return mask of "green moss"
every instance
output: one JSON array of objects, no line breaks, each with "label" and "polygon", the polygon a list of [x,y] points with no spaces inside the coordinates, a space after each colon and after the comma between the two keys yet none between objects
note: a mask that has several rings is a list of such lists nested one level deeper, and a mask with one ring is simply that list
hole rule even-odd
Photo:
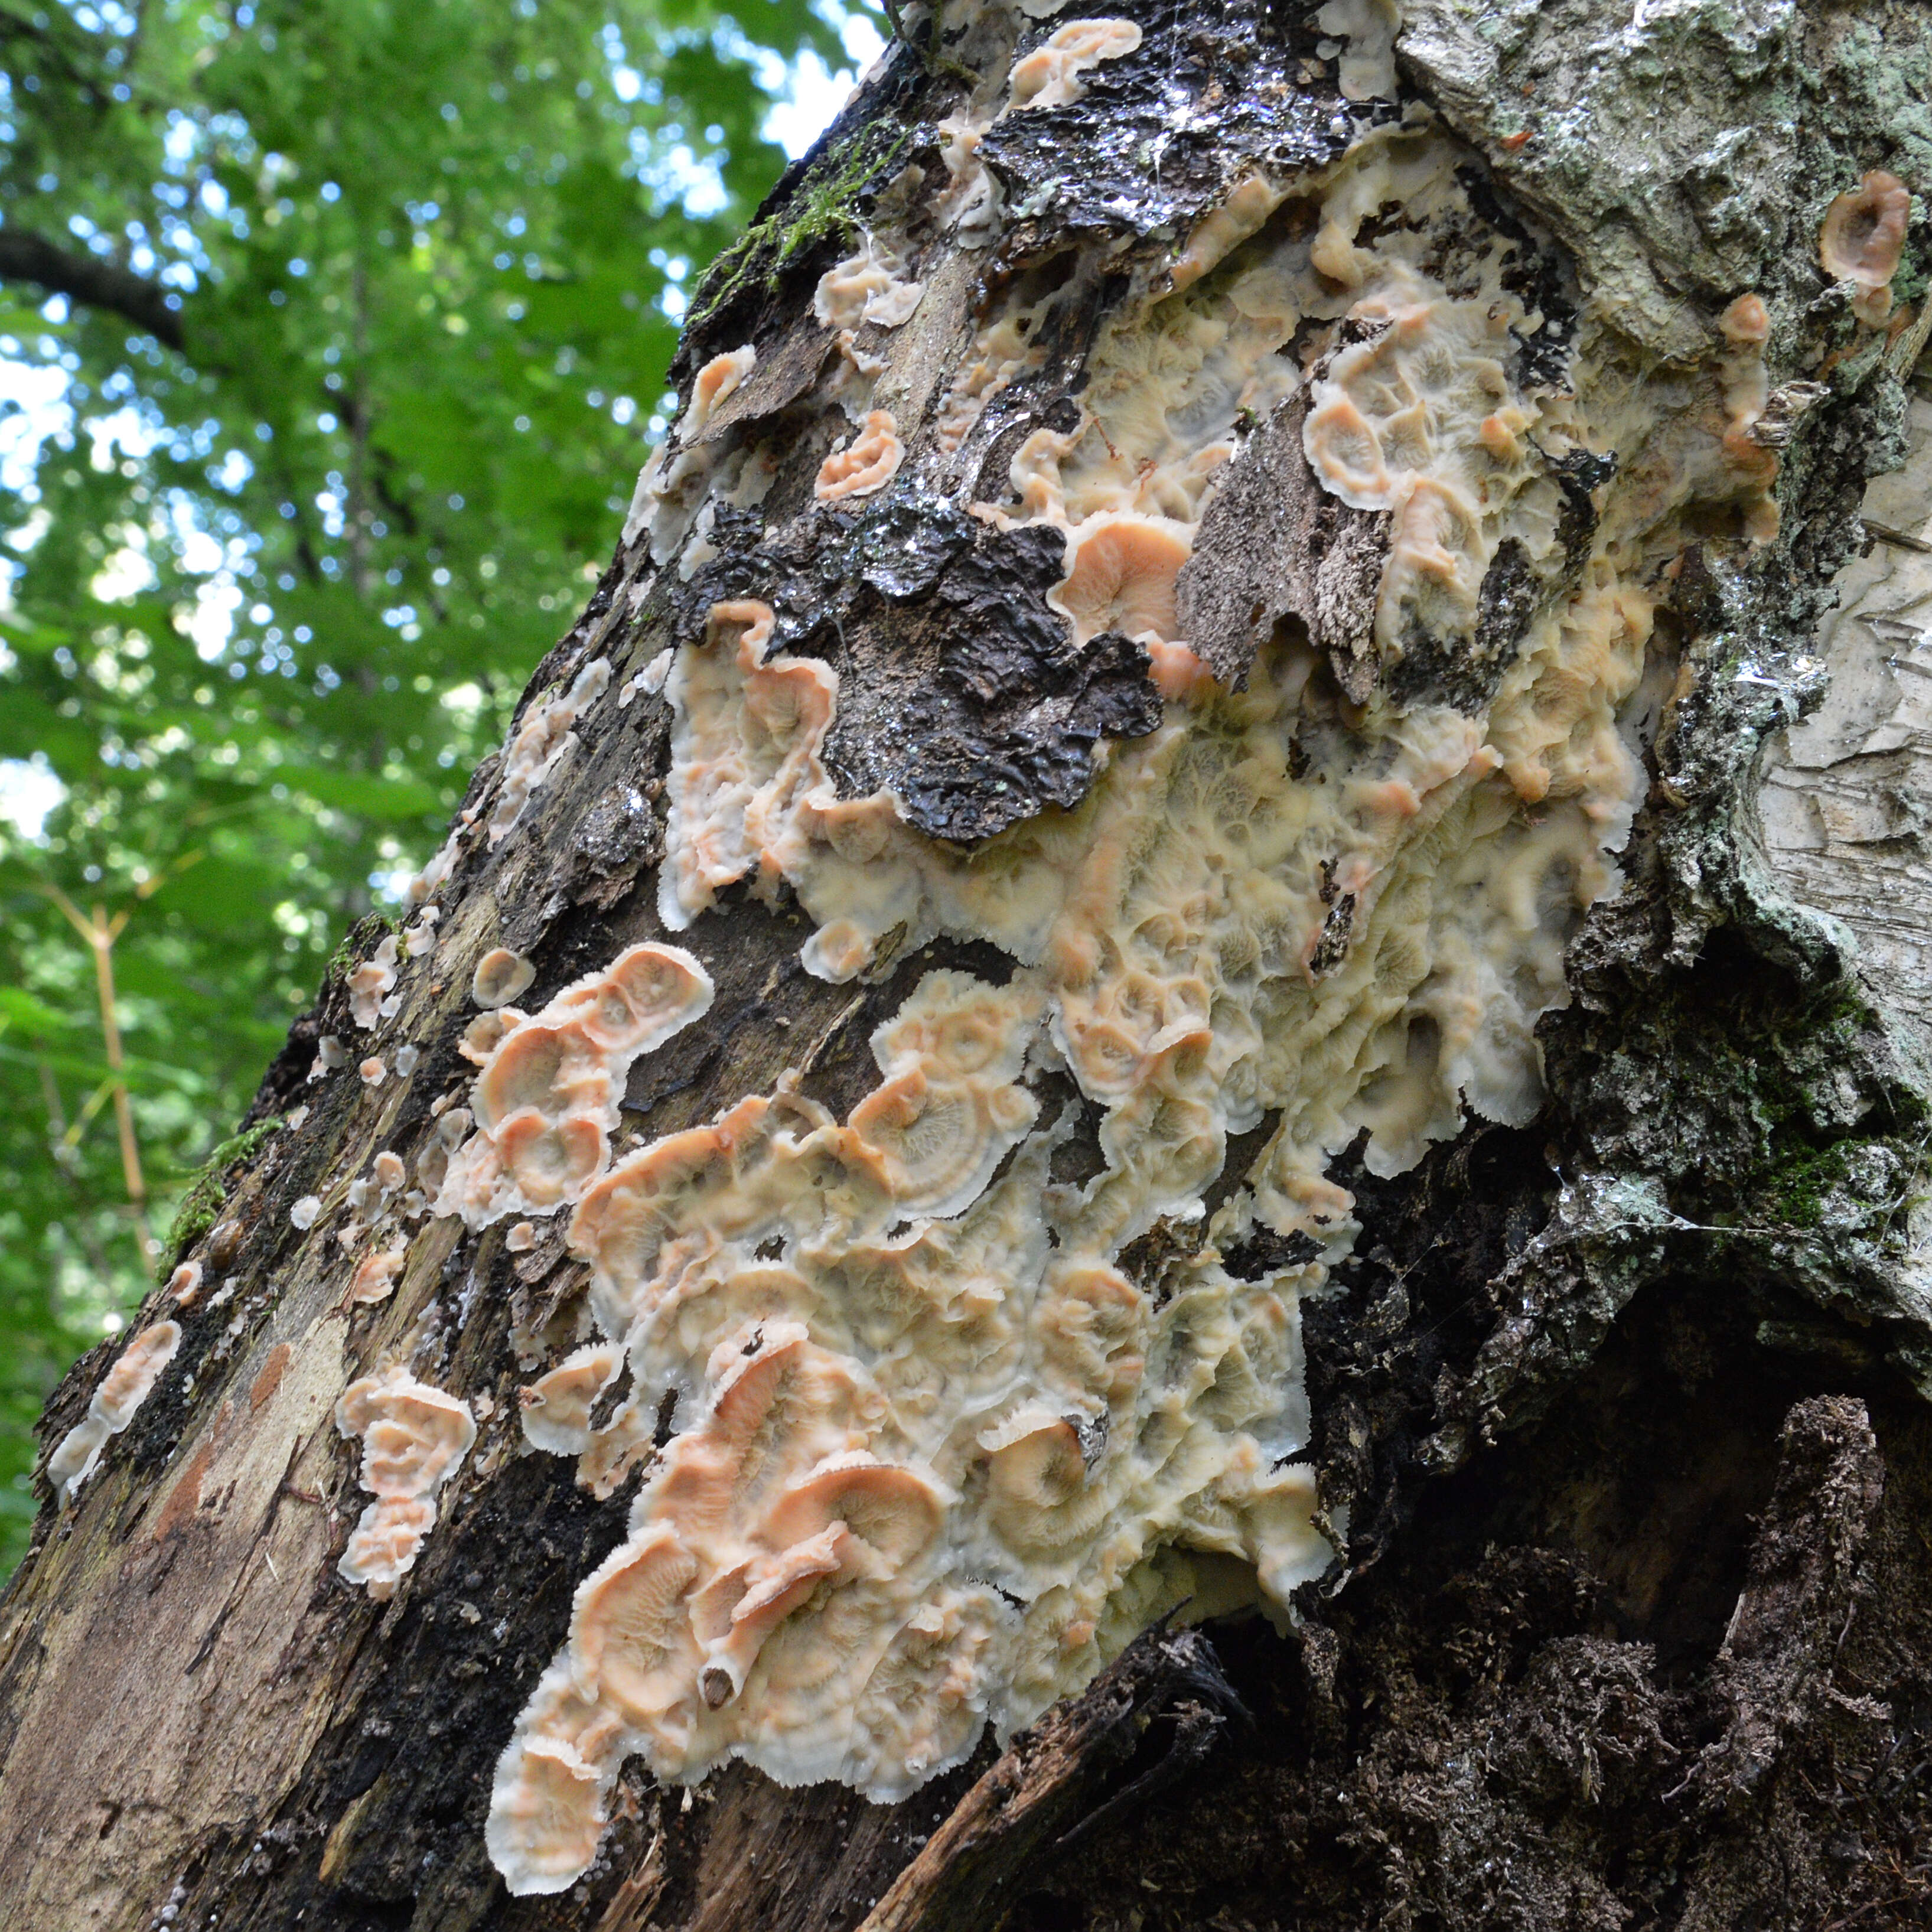
[{"label": "green moss", "polygon": [[261,1121],[218,1144],[192,1179],[177,1210],[164,1246],[157,1280],[165,1280],[184,1251],[214,1226],[227,1192],[224,1180],[228,1168],[249,1158],[285,1124],[279,1116]]},{"label": "green moss", "polygon": [[400,917],[376,911],[364,916],[346,932],[324,968],[323,982],[326,986],[344,982],[359,960],[386,934],[402,932],[405,923]]},{"label": "green moss", "polygon": [[1830,1228],[1834,1238],[1883,1238],[1913,1194],[1915,1178],[1922,1171],[1925,1149],[1922,1142],[1900,1136],[1852,1134],[1824,1144],[1786,1149],[1766,1168],[1755,1190],[1750,1220],[1792,1232]]},{"label": "green moss", "polygon": [[895,170],[910,146],[914,131],[908,125],[878,124],[865,126],[838,151],[818,157],[780,206],[716,258],[694,297],[686,328],[693,332],[754,286],[774,292],[791,264],[828,239],[843,242],[857,235],[861,225],[859,202],[874,182]]},{"label": "green moss", "polygon": [[1822,1149],[1807,1149],[1789,1157],[1766,1176],[1764,1199],[1772,1219],[1778,1225],[1794,1228],[1812,1228],[1821,1225],[1826,1199],[1850,1179],[1843,1146],[1834,1144]]}]

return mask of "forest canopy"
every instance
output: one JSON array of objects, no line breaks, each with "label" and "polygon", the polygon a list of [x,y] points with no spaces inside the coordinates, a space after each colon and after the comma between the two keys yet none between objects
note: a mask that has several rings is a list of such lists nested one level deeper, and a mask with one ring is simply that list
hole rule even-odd
[{"label": "forest canopy", "polygon": [[394,908],[399,883],[435,848],[472,765],[497,742],[524,680],[604,568],[640,463],[662,428],[661,387],[688,291],[784,163],[775,120],[802,69],[824,79],[874,38],[868,16],[799,0],[321,0],[226,4],[3,0],[0,21],[0,1577],[26,1546],[34,1417],[73,1356],[116,1330],[166,1255],[166,1228],[199,1168],[230,1137],[259,1078],[352,922]]}]

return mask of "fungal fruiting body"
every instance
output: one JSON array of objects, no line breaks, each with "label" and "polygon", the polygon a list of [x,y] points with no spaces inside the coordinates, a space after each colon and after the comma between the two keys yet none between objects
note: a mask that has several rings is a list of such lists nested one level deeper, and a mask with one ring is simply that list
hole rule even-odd
[{"label": "fungal fruiting body", "polygon": [[1344,98],[1353,100],[1392,97],[1396,92],[1395,44],[1402,22],[1398,0],[1328,0],[1316,12],[1316,21],[1324,34],[1340,37],[1347,44],[1339,64],[1338,84]]},{"label": "fungal fruiting body", "polygon": [[[703,1014],[712,998],[712,980],[700,963],[683,949],[646,943],[627,950],[606,969],[566,986],[535,1016],[504,1006],[487,1016],[491,1034],[473,1096],[474,1134],[448,1154],[436,1208],[479,1227],[514,1211],[549,1212],[575,1198],[605,1163],[629,1065]],[[460,1136],[470,1117],[444,1119]]]},{"label": "fungal fruiting body", "polygon": [[816,496],[821,502],[873,494],[886,486],[896,472],[903,458],[903,450],[890,412],[877,410],[868,415],[862,430],[848,445],[826,456],[814,486]]},{"label": "fungal fruiting body", "polygon": [[[390,933],[381,940],[369,958],[358,964],[350,974],[348,982],[352,1017],[358,1028],[374,1028],[381,1015],[381,1004],[396,982],[399,946],[396,935]],[[325,1050],[321,1064],[333,1064]]]},{"label": "fungal fruiting body", "polygon": [[371,1305],[387,1300],[394,1291],[394,1278],[406,1258],[404,1251],[376,1251],[366,1256],[357,1267],[346,1299],[352,1305]]},{"label": "fungal fruiting body", "polygon": [[[1033,975],[997,988],[962,974],[934,973],[874,1040],[882,1081],[842,1124],[790,1090],[746,1100],[714,1124],[660,1141],[616,1163],[579,1203],[568,1238],[592,1268],[591,1307],[608,1340],[579,1351],[525,1391],[524,1430],[536,1446],[579,1456],[593,1489],[639,1459],[667,1396],[684,1418],[632,1508],[630,1536],[579,1591],[570,1635],[500,1767],[491,1849],[514,1888],[554,1889],[580,1868],[550,1860],[566,1798],[568,1843],[593,1842],[599,1804],[625,1754],[642,1750],[660,1777],[688,1780],[734,1754],[786,1783],[838,1777],[884,1801],[968,1755],[986,1722],[1024,1724],[1150,1620],[1196,1595],[1222,1566],[1282,1594],[1326,1565],[1308,1471],[1280,1466],[1303,1440],[1297,1307],[1305,1269],[1241,1282],[1208,1257],[1180,1270],[1160,1311],[1110,1258],[1198,1184],[1214,1121],[1178,1090],[1203,1042],[1205,1014],[1181,1003],[1145,1043],[1176,1089],[1162,1105],[1145,1087],[1115,1141],[1121,1168],[1086,1192],[1052,1186],[1048,1165],[1070,1122],[1042,1120],[1027,1074],[1065,1061],[1049,1000]],[[632,1388],[599,1426],[592,1417],[628,1363]]]},{"label": "fungal fruiting body", "polygon": [[166,1320],[152,1324],[133,1338],[93,1393],[84,1418],[64,1436],[48,1460],[46,1476],[62,1504],[70,1502],[93,1472],[109,1439],[127,1428],[179,1346],[182,1331],[175,1322]]},{"label": "fungal fruiting body", "polygon": [[676,555],[730,455],[726,442],[703,440],[713,415],[742,386],[758,364],[756,346],[749,344],[712,358],[698,374],[690,402],[663,444],[648,459],[640,472],[624,526],[623,541],[628,545],[647,530],[652,560],[662,566]]},{"label": "fungal fruiting body", "polygon": [[[493,846],[506,837],[519,819],[532,794],[541,787],[577,742],[572,728],[602,695],[610,680],[609,662],[599,658],[582,668],[565,692],[532,710],[513,736],[504,758],[496,805],[488,823],[488,839]],[[394,960],[395,942],[392,938],[384,942]]]},{"label": "fungal fruiting body", "polygon": [[472,974],[472,998],[478,1006],[490,1010],[504,1006],[526,990],[535,978],[534,968],[529,961],[503,947],[490,950],[479,959]]},{"label": "fungal fruiting body", "polygon": [[1874,328],[1885,322],[1892,305],[1891,284],[1899,265],[1910,215],[1910,194],[1902,182],[1888,172],[1876,170],[1865,173],[1857,188],[1838,196],[1828,207],[1820,235],[1820,256],[1822,266],[1834,280],[1853,284],[1852,309],[1859,320]]},{"label": "fungal fruiting body", "polygon": [[1076,20],[1060,28],[1037,48],[1015,64],[1010,79],[1010,106],[1012,110],[1055,108],[1080,100],[1086,92],[1084,75],[1096,65],[1126,56],[1139,46],[1143,34],[1137,22],[1118,18]]},{"label": "fungal fruiting body", "polygon": [[[916,520],[907,477],[948,478],[980,528],[1034,532],[1064,651],[1130,644],[1167,705],[1154,729],[1107,742],[1084,796],[966,847],[926,836],[892,792],[842,790],[830,770],[842,670],[800,648],[799,591],[754,543],[693,604],[662,684],[673,718],[659,914],[688,932],[730,884],[802,912],[806,969],[843,982],[949,936],[1004,955],[999,972],[928,971],[872,1038],[878,1082],[840,1117],[789,1074],[697,1125],[610,1159],[601,1135],[557,1191],[596,1328],[521,1392],[524,1433],[600,1496],[642,1472],[623,1541],[578,1588],[569,1629],[498,1763],[488,1843],[514,1893],[561,1890],[592,1857],[625,1757],[684,1782],[734,1756],[786,1783],[834,1778],[889,1802],[1076,1690],[1158,1617],[1250,1604],[1276,1615],[1336,1557],[1308,1466],[1300,1319],[1359,1233],[1336,1157],[1393,1176],[1475,1117],[1526,1126],[1542,1104],[1539,1020],[1567,1002],[1564,952],[1587,908],[1610,892],[1644,784],[1642,731],[1672,667],[1653,647],[1658,586],[1692,532],[1762,540],[1777,514],[1766,304],[1740,296],[1697,369],[1636,382],[1523,229],[1491,222],[1466,152],[1426,120],[1370,124],[1336,160],[1296,178],[1250,172],[1096,323],[1078,274],[1013,277],[959,328],[958,359],[877,493]],[[522,1016],[476,1044],[476,1121],[439,1204],[480,1222],[529,1190],[494,1191]],[[1013,66],[1008,110],[1050,110],[1138,38],[1127,22],[1074,22]],[[1389,0],[1334,0],[1323,28],[1349,40],[1354,92],[1386,93],[1398,15]],[[1088,346],[1053,410],[1003,403],[1077,334]],[[986,122],[950,130],[943,206],[967,182]],[[544,1047],[532,1080],[560,1094],[574,1060]],[[812,502],[788,532],[878,512]]]},{"label": "fungal fruiting body", "polygon": [[883,251],[870,237],[858,253],[836,265],[822,277],[814,293],[814,314],[823,326],[850,332],[868,322],[890,328],[903,325],[915,311],[924,291],[920,284],[902,280],[902,265]]},{"label": "fungal fruiting body", "polygon": [[808,795],[833,802],[818,752],[832,716],[837,674],[818,661],[764,657],[773,620],[769,606],[749,602],[718,603],[710,610],[704,646],[679,652],[664,688],[676,718],[664,862],[658,884],[660,916],[677,930],[714,902],[718,890],[751,873],[768,894],[786,873],[788,854],[778,842],[793,838],[802,801]]},{"label": "fungal fruiting body", "polygon": [[338,1563],[339,1574],[349,1582],[367,1586],[370,1598],[386,1600],[410,1566],[436,1518],[436,1492],[454,1473],[475,1439],[475,1423],[466,1403],[417,1379],[399,1365],[351,1383],[337,1404],[334,1421],[341,1435],[362,1444],[359,1483],[376,1498],[365,1508]]}]

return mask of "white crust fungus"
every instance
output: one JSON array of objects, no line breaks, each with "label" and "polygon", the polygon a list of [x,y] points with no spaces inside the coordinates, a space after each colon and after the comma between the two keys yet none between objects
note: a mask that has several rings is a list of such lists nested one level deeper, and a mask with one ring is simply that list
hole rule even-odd
[{"label": "white crust fungus", "polygon": [[[783,1078],[700,1125],[609,1158],[619,1058],[553,1039],[565,1016],[500,1009],[473,1039],[475,1136],[458,1148],[437,1205],[475,1222],[566,1205],[596,1328],[521,1392],[524,1433],[601,1496],[642,1469],[624,1540],[578,1590],[570,1628],[497,1766],[488,1843],[513,1894],[562,1891],[593,1858],[625,1758],[686,1783],[735,1756],[785,1784],[836,1778],[884,1802],[1030,1720],[1163,1615],[1287,1600],[1333,1559],[1308,1467],[1300,1312],[1356,1238],[1353,1198],[1328,1172],[1352,1144],[1373,1174],[1400,1173],[1473,1114],[1523,1125],[1542,1102],[1538,1019],[1566,1002],[1564,952],[1586,908],[1610,891],[1644,782],[1633,717],[1656,687],[1652,585],[1682,547],[1685,508],[1732,508],[1746,536],[1776,514],[1765,304],[1733,302],[1702,367],[1659,373],[1642,392],[1588,382],[1590,343],[1569,350],[1574,387],[1550,379],[1522,264],[1471,203],[1456,145],[1414,122],[1377,128],[1293,190],[1250,177],[1100,327],[1069,416],[1026,436],[986,521],[1057,532],[1066,560],[1051,599],[1077,640],[1123,632],[1147,650],[1168,707],[1158,729],[1110,746],[1088,796],[962,852],[912,831],[888,794],[842,799],[821,761],[840,690],[830,664],[773,651],[774,612],[750,598],[712,603],[704,634],[661,658],[673,723],[661,916],[686,930],[734,882],[770,902],[788,890],[811,922],[802,962],[834,982],[944,934],[992,946],[1012,963],[1005,982],[929,972],[872,1039],[880,1081],[839,1119]],[[1220,638],[1188,635],[1190,560],[1217,535],[1216,494],[1265,434],[1365,561],[1342,611],[1256,609],[1256,655],[1240,691],[1214,682]],[[987,401],[1040,362],[1058,296],[1021,278],[995,303],[934,410],[940,452],[967,466]],[[1011,109],[1077,99],[1082,72],[1138,44],[1132,22],[1076,21],[1014,68]],[[1391,0],[1328,0],[1351,96],[1393,92]],[[978,207],[977,122],[944,128],[953,218]],[[1888,279],[1879,202],[1827,264]],[[1053,1154],[1096,1114],[1099,1171],[1078,1186],[1053,1179]],[[1499,646],[1484,600],[1500,559],[1520,619]],[[710,999],[702,967],[678,952],[690,977],[662,1039]],[[515,1172],[514,1120],[562,1148]],[[1043,1075],[1071,1079],[1087,1109],[1041,1110]],[[849,262],[824,319],[848,325],[860,270]],[[1224,1180],[1230,1142],[1269,1123],[1262,1151]],[[1150,1276],[1141,1238],[1192,1227]],[[1234,1268],[1270,1235],[1298,1260]]]},{"label": "white crust fungus", "polygon": [[1264,175],[1249,176],[1236,187],[1225,204],[1211,212],[1193,229],[1186,248],[1169,272],[1169,287],[1177,293],[1190,286],[1218,265],[1238,245],[1258,230],[1286,196],[1284,190],[1274,186]]},{"label": "white crust fungus", "polygon": [[664,861],[659,874],[659,915],[674,931],[686,928],[723,886],[752,873],[754,891],[769,896],[784,874],[800,800],[806,793],[830,798],[829,784],[817,754],[832,717],[838,677],[830,667],[814,660],[764,656],[775,619],[769,606],[752,600],[714,604],[701,646],[679,649],[664,690],[675,717]]},{"label": "white crust fungus", "polygon": [[[611,668],[608,659],[600,658],[583,667],[564,693],[530,711],[512,740],[503,760],[496,802],[488,824],[488,839],[493,847],[508,835],[520,816],[530,798],[578,742],[572,727],[602,694],[610,682]],[[393,961],[394,942],[387,940]]]},{"label": "white crust fungus", "polygon": [[530,962],[506,948],[497,947],[484,954],[478,962],[472,978],[472,999],[477,1006],[488,1010],[503,1007],[529,988],[535,979],[535,968]]},{"label": "white crust fungus", "polygon": [[676,555],[694,523],[724,452],[722,447],[700,442],[713,414],[743,382],[757,365],[756,346],[747,344],[707,362],[695,378],[690,402],[665,441],[647,460],[640,474],[623,530],[622,541],[627,546],[648,530],[651,559],[661,566]]},{"label": "white crust fungus", "polygon": [[190,1306],[198,1298],[202,1282],[203,1272],[202,1264],[196,1260],[182,1262],[172,1272],[166,1286],[166,1292],[178,1306]]},{"label": "white crust fungus", "polygon": [[336,1405],[335,1423],[340,1434],[362,1444],[359,1482],[376,1499],[364,1509],[338,1564],[339,1574],[351,1583],[367,1585],[370,1598],[386,1600],[411,1565],[436,1517],[436,1492],[455,1472],[474,1441],[476,1426],[464,1402],[417,1379],[399,1364],[351,1384]]},{"label": "white crust fungus", "polygon": [[938,424],[937,440],[940,452],[950,454],[957,450],[991,401],[1019,374],[1043,361],[1042,353],[1029,343],[1029,318],[1008,316],[981,331],[947,393]]},{"label": "white crust fungus", "polygon": [[1010,78],[1010,108],[1013,110],[1056,107],[1078,101],[1087,92],[1082,75],[1094,66],[1132,53],[1140,45],[1143,34],[1138,23],[1123,19],[1096,19],[1069,22],[1014,65]]},{"label": "white crust fungus", "polygon": [[1327,0],[1316,14],[1322,33],[1341,38],[1347,44],[1339,62],[1338,84],[1343,97],[1352,100],[1394,98],[1397,90],[1394,47],[1402,22],[1398,0]]},{"label": "white crust fungus", "polygon": [[904,454],[890,412],[875,410],[867,416],[861,432],[848,446],[827,455],[821,466],[814,486],[816,496],[821,502],[870,495],[884,488],[897,472]]},{"label": "white crust fungus", "polygon": [[889,328],[902,326],[914,313],[924,292],[922,284],[902,280],[903,266],[868,236],[860,250],[824,273],[814,292],[814,314],[821,326],[841,332],[853,332],[867,322]]},{"label": "white crust fungus", "polygon": [[[439,1143],[449,1152],[435,1208],[478,1228],[513,1212],[548,1213],[576,1198],[605,1165],[629,1066],[702,1015],[712,1004],[713,983],[701,964],[683,949],[648,943],[631,947],[605,969],[566,986],[534,1017],[504,1007],[483,1017],[492,1023],[494,1041],[483,1053],[473,1098],[475,1134],[457,1144],[471,1123],[470,1110],[452,1110],[438,1124]],[[419,1156],[418,1174],[430,1185]]]},{"label": "white crust fungus", "polygon": [[1000,183],[979,157],[986,125],[968,114],[958,113],[937,123],[950,185],[935,211],[935,219],[962,248],[975,248],[987,245],[996,234],[1004,205]]},{"label": "white crust fungus", "polygon": [[1819,238],[1821,265],[1835,281],[1852,283],[1856,290],[1852,307],[1859,320],[1874,328],[1884,324],[1892,306],[1891,284],[1898,268],[1910,220],[1911,195],[1902,182],[1888,172],[1872,170],[1863,176],[1858,188],[1834,198],[1827,212]]},{"label": "white crust fungus", "polygon": [[83,1419],[64,1436],[49,1459],[46,1473],[61,1504],[68,1504],[93,1472],[109,1439],[127,1428],[179,1347],[182,1331],[176,1322],[166,1320],[151,1324],[132,1339],[94,1390]]}]

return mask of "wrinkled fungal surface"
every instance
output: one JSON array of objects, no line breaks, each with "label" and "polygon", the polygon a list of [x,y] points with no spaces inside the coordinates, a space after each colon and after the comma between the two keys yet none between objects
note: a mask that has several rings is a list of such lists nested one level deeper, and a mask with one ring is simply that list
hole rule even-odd
[{"label": "wrinkled fungal surface", "polygon": [[386,1599],[410,1566],[436,1520],[436,1493],[454,1474],[476,1438],[475,1421],[466,1403],[418,1380],[399,1364],[350,1384],[336,1406],[335,1423],[342,1436],[361,1443],[361,1486],[374,1496],[350,1535],[338,1568],[350,1583],[365,1585],[372,1598]]},{"label": "wrinkled fungal surface", "polygon": [[[799,963],[836,985],[939,940],[991,944],[1004,976],[928,972],[872,1040],[879,1083],[837,1112],[792,1078],[616,1159],[586,1128],[565,1187],[490,1198],[486,1215],[574,1204],[567,1232],[600,1336],[525,1390],[525,1430],[601,1495],[642,1469],[626,1540],[579,1591],[569,1633],[498,1766],[489,1843],[514,1892],[559,1889],[584,1870],[627,1755],[679,1781],[741,1756],[785,1784],[836,1778],[891,1800],[1078,1688],[1137,1630],[1188,1602],[1258,1601],[1276,1615],[1346,1546],[1311,1481],[1300,1326],[1360,1232],[1338,1156],[1392,1178],[1471,1119],[1526,1125],[1545,1094],[1538,1022],[1568,1002],[1564,954],[1591,907],[1616,892],[1672,658],[1654,649],[1658,611],[1688,542],[1717,530],[1745,558],[1779,532],[1768,304],[1742,290],[1688,364],[1639,385],[1559,248],[1501,202],[1468,147],[1424,111],[1392,116],[1394,9],[1336,3],[1318,24],[1347,46],[1335,93],[1279,89],[1326,134],[1303,148],[1217,148],[1222,188],[1153,239],[1144,202],[1049,273],[1028,271],[1013,229],[950,370],[930,366],[938,248],[988,247],[1027,176],[1006,134],[1128,88],[1161,38],[1131,20],[1076,20],[1024,44],[949,125],[942,179],[908,170],[812,298],[833,350],[817,367],[833,439],[802,500],[783,479],[810,392],[789,386],[772,432],[713,412],[764,353],[750,344],[703,364],[687,413],[646,473],[632,522],[670,578],[675,640],[649,674],[672,716],[659,915],[684,933],[735,888],[804,915]],[[472,1198],[514,1032],[485,1070],[440,1205]],[[1191,1235],[1154,1281],[1126,1270],[1136,1246],[1174,1227]],[[1085,1111],[1098,1122],[1094,1171],[1056,1178]]]}]

